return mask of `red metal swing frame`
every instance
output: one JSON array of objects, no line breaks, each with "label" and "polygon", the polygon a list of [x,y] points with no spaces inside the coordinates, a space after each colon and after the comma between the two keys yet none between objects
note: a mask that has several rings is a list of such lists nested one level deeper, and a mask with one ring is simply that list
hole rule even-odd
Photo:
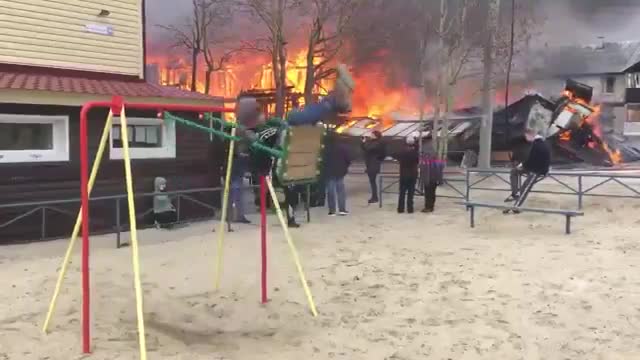
[{"label": "red metal swing frame", "polygon": [[[90,353],[91,348],[90,327],[90,285],[89,262],[89,206],[88,183],[89,166],[87,136],[89,110],[97,108],[109,108],[115,116],[119,116],[123,106],[130,109],[162,111],[177,111],[198,113],[219,112],[234,112],[234,108],[227,108],[219,106],[205,106],[174,104],[148,103],[126,103],[122,97],[113,97],[111,101],[103,101],[87,102],[82,106],[80,114],[80,172],[81,187],[82,247],[81,260],[82,282],[82,340],[84,353]],[[263,260],[265,255],[266,231],[262,230]],[[263,262],[263,280],[266,280],[265,264]],[[263,301],[267,300],[264,288],[263,290]]]}]

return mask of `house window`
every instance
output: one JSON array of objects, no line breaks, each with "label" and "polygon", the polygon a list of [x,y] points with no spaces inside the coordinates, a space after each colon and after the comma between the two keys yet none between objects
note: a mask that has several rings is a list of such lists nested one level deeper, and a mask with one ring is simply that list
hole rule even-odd
[{"label": "house window", "polygon": [[610,94],[615,92],[615,88],[616,78],[613,76],[608,76],[605,78],[604,91],[605,93],[609,93]]},{"label": "house window", "polygon": [[16,115],[10,114],[0,114],[0,163],[43,162],[69,161],[69,124],[67,116]]},{"label": "house window", "polygon": [[[175,158],[176,154],[175,127],[175,123],[167,123],[155,118],[127,118],[127,128],[129,149],[131,159]],[[110,143],[110,159],[123,159],[123,143],[122,139],[120,118],[116,117],[111,130]]]}]

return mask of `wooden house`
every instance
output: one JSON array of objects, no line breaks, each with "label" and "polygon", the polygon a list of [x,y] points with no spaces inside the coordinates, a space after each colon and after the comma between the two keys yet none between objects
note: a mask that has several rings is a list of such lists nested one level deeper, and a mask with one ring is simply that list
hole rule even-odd
[{"label": "wooden house", "polygon": [[[153,84],[145,81],[145,29],[144,0],[3,0],[0,32],[0,243],[65,236],[70,233],[78,209],[80,192],[79,145],[79,110],[83,103],[96,100],[106,101],[116,94],[131,102],[148,102],[172,104],[222,105],[222,99]],[[220,185],[221,150],[225,147],[207,134],[179,127],[158,120],[155,112],[127,111],[132,137],[130,142],[136,193],[153,192],[153,178],[160,176],[167,178],[170,190],[208,188]],[[119,132],[114,125],[92,197],[124,194],[123,162]],[[119,214],[124,225],[127,218],[125,201],[109,200],[91,201],[92,232],[113,232]],[[212,216],[212,210],[200,204],[217,205],[217,196],[211,192],[189,194],[191,201],[182,201],[181,214],[182,219]],[[94,158],[108,110],[92,110],[89,115],[89,158]],[[141,218],[151,205],[151,197],[139,197],[136,203]],[[197,119],[197,114],[183,114]]]}]

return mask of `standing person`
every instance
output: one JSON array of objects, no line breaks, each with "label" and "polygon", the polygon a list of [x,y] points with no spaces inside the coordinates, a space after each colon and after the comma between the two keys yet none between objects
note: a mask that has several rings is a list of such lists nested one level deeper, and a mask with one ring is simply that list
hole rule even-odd
[{"label": "standing person", "polygon": [[368,136],[362,138],[361,147],[364,153],[366,169],[370,184],[371,196],[368,202],[370,204],[376,203],[379,201],[378,197],[377,178],[381,170],[381,165],[386,155],[385,146],[383,142],[381,131],[374,131]]},{"label": "standing person", "polygon": [[425,147],[424,151],[425,151],[420,160],[421,174],[421,178],[424,189],[424,196],[425,206],[422,212],[425,213],[430,213],[434,211],[436,200],[436,195],[437,187],[442,184],[443,180],[444,161],[439,159],[433,152],[430,147]]},{"label": "standing person", "polygon": [[[328,133],[325,143],[324,159],[325,173],[327,187],[327,199],[330,216],[336,216],[336,209],[341,217],[349,214],[346,207],[346,193],[344,179],[348,172],[348,169],[351,163],[351,158],[349,154],[349,150],[345,145],[340,143],[337,134],[333,133]],[[337,200],[337,209],[336,208],[336,198]]]},{"label": "standing person", "polygon": [[418,176],[418,165],[419,159],[418,148],[416,145],[416,140],[414,136],[407,136],[404,147],[399,153],[394,156],[399,162],[400,170],[400,187],[397,211],[399,213],[404,213],[406,204],[406,209],[409,214],[414,213],[414,200],[415,188]]},{"label": "standing person", "polygon": [[232,212],[233,221],[237,223],[250,224],[251,222],[246,217],[244,207],[243,185],[245,174],[247,173],[249,165],[249,154],[246,152],[247,148],[242,146],[234,147],[233,165],[231,171],[230,207],[236,211]]}]

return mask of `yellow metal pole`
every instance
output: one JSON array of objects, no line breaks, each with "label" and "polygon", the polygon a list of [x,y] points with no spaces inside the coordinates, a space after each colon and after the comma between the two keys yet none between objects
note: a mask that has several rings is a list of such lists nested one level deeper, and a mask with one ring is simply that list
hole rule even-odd
[{"label": "yellow metal pole", "polygon": [[301,281],[311,311],[314,317],[318,315],[317,312],[313,297],[307,283],[303,270],[300,259],[283,214],[270,178],[266,176],[266,180],[272,200],[275,207],[277,215],[289,247]]},{"label": "yellow metal pole", "polygon": [[[47,332],[54,311],[57,303],[57,301],[66,272],[70,263],[70,258],[72,253],[80,230],[82,219],[82,209],[80,209],[75,223],[66,253],[62,262],[53,294],[42,330],[43,332]],[[93,164],[88,183],[88,193],[90,195],[96,179],[101,162],[102,157],[109,137],[113,116],[112,112],[110,111],[107,118],[102,134],[97,153]]]},{"label": "yellow metal pole", "polygon": [[[229,194],[231,173],[232,171],[233,156],[235,141],[231,140],[229,146],[225,179],[220,222],[218,228],[216,262],[214,288],[218,291],[220,284],[220,280],[222,269],[223,248],[224,236],[225,233],[224,228],[228,215],[228,210]],[[231,136],[235,136],[236,132],[236,128],[234,126],[231,130]]]},{"label": "yellow metal pole", "polygon": [[140,353],[140,360],[147,360],[146,340],[143,307],[143,295],[141,283],[139,252],[139,246],[137,236],[137,227],[132,176],[130,154],[129,149],[127,123],[124,106],[121,112],[121,135],[123,146],[124,161],[126,184],[129,216],[132,251],[132,255],[134,278],[134,282],[136,301],[137,323],[138,329]]}]

